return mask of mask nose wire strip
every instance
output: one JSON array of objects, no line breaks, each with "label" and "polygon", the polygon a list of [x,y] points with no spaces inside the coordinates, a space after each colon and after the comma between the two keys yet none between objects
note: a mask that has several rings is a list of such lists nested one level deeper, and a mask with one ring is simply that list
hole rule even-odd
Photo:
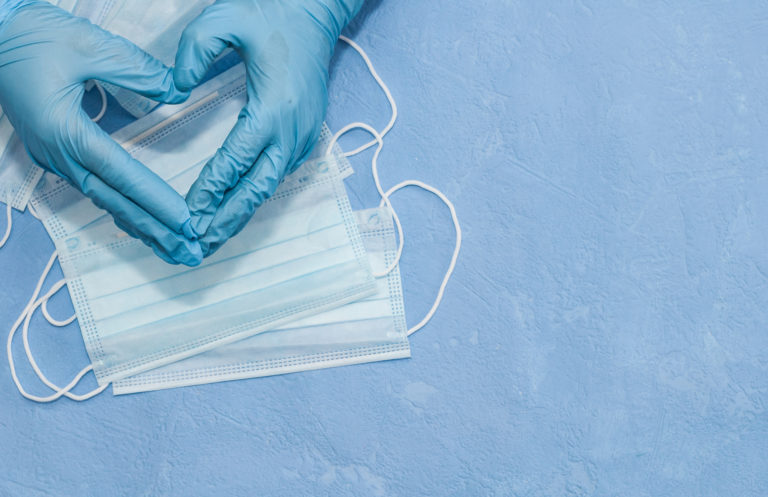
[{"label": "mask nose wire strip", "polygon": [[[365,51],[351,39],[343,35],[338,38],[343,41],[353,48],[363,59],[370,73],[385,94],[391,108],[392,113],[390,120],[385,128],[380,133],[382,139],[391,130],[394,125],[398,115],[398,111],[396,103],[389,89],[378,74]],[[351,157],[375,145],[378,140],[373,140],[353,150],[344,153],[344,157]]]},{"label": "mask nose wire strip", "polygon": [[7,224],[5,232],[3,236],[0,240],[0,248],[2,248],[7,242],[9,238],[11,233],[13,220],[12,215],[12,208],[9,202],[6,207],[6,214]]},{"label": "mask nose wire strip", "polygon": [[[105,385],[93,391],[83,395],[71,394],[70,390],[75,387],[83,376],[93,369],[91,365],[85,368],[65,387],[61,389],[46,379],[35,363],[32,363],[36,373],[48,386],[57,392],[47,397],[36,396],[26,392],[21,384],[17,375],[12,353],[12,342],[16,332],[23,322],[27,334],[30,320],[35,310],[43,300],[48,298],[60,289],[60,285],[63,285],[63,281],[58,282],[43,298],[37,299],[43,284],[57,257],[55,250],[49,260],[42,274],[28,303],[10,330],[6,344],[6,351],[12,378],[21,395],[30,400],[41,402],[52,402],[63,396],[79,401],[93,397],[105,389],[109,385]],[[32,355],[26,342],[25,346],[28,356]]]},{"label": "mask nose wire strip", "polygon": [[90,119],[94,122],[99,122],[104,116],[107,110],[107,96],[105,91],[101,85],[98,82],[94,81],[94,84],[100,95],[102,101],[102,105],[100,111],[95,117]]}]

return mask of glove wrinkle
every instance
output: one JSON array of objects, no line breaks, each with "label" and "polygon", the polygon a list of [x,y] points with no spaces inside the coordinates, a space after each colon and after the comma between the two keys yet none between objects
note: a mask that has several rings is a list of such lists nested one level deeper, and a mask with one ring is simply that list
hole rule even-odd
[{"label": "glove wrinkle", "polygon": [[64,178],[101,208],[107,210],[125,231],[178,262],[196,264],[203,258],[199,244],[185,235],[196,235],[190,228],[190,213],[184,199],[157,175],[135,160],[91,120],[82,109],[85,81],[91,78],[115,84],[162,101],[179,102],[188,96],[176,88],[170,69],[125,39],[112,34],[47,2],[35,0],[16,1],[13,9],[0,19],[0,105],[28,153],[37,165]]}]

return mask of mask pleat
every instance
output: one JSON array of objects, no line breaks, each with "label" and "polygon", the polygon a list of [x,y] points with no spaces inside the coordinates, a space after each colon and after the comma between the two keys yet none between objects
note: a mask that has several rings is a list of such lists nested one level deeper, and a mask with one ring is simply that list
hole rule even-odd
[{"label": "mask pleat", "polygon": [[[115,382],[113,387],[116,395],[205,383],[242,379],[375,361],[410,357],[410,351],[407,338],[399,270],[395,269],[384,278],[377,280],[375,294],[334,309],[293,320],[272,330],[226,345],[221,346],[178,362]],[[356,213],[364,245],[373,268],[379,270],[389,265],[396,255],[396,241],[391,217],[387,209],[373,209]]]}]

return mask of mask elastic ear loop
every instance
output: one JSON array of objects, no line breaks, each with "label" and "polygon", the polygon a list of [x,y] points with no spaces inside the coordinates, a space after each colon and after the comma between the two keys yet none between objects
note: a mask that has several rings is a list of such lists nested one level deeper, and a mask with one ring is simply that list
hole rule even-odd
[{"label": "mask elastic ear loop", "polygon": [[389,123],[381,133],[366,123],[357,122],[347,125],[334,134],[326,150],[326,155],[331,155],[333,147],[341,136],[352,129],[364,129],[374,136],[374,140],[350,152],[343,154],[347,157],[354,155],[377,143],[377,147],[372,158],[372,173],[377,190],[382,199],[380,206],[386,205],[392,213],[393,219],[396,225],[399,239],[397,253],[391,265],[383,272],[374,274],[376,278],[388,275],[398,265],[401,258],[404,245],[404,235],[399,218],[388,197],[395,192],[407,186],[416,186],[435,194],[449,208],[456,233],[456,241],[454,251],[435,300],[427,315],[416,325],[408,330],[406,334],[411,335],[427,324],[434,315],[442,300],[446,286],[453,273],[460,250],[462,239],[461,227],[453,204],[441,191],[429,185],[417,180],[406,180],[384,192],[381,186],[378,171],[378,158],[383,146],[383,136],[392,128],[397,117],[397,108],[396,103],[388,88],[375,70],[365,51],[354,42],[345,36],[340,36],[341,40],[346,42],[361,55],[372,75],[386,95],[392,109],[392,116]]},{"label": "mask elastic ear loop", "polygon": [[390,203],[380,183],[377,161],[383,146],[382,138],[378,131],[366,123],[357,122],[351,123],[336,132],[331,139],[325,153],[326,155],[330,155],[334,146],[342,135],[353,129],[362,129],[367,131],[373,135],[378,144],[372,159],[372,173],[377,190],[383,202],[391,211],[397,228],[399,240],[398,248],[396,256],[392,263],[383,272],[373,273],[373,276],[379,278],[387,275],[396,268],[402,255],[404,236],[402,227],[396,212]]},{"label": "mask elastic ear loop", "polygon": [[107,96],[105,91],[101,85],[98,82],[94,81],[94,85],[98,91],[100,95],[102,101],[102,105],[100,111],[95,117],[90,119],[94,122],[99,122],[104,116],[107,110]]},{"label": "mask elastic ear loop", "polygon": [[[378,74],[365,51],[357,44],[352,40],[344,35],[340,35],[339,39],[343,41],[353,48],[363,59],[370,73],[385,94],[392,111],[390,120],[385,128],[379,133],[382,139],[391,130],[395,123],[398,115],[398,111],[396,103],[389,89]],[[344,153],[344,157],[351,157],[375,145],[378,140],[373,140],[349,152]]]},{"label": "mask elastic ear loop", "polygon": [[[49,312],[47,306],[50,299],[55,292],[52,292],[48,297],[42,300],[41,309],[42,313],[47,321],[52,325],[58,327],[63,327],[68,325],[72,323],[76,318],[76,314],[74,314],[70,317],[64,320],[58,320],[52,317]],[[65,283],[65,280],[60,280],[57,284],[61,283],[59,289],[63,287]]]},{"label": "mask elastic ear loop", "polygon": [[48,397],[52,400],[56,400],[63,395],[75,401],[83,401],[91,398],[105,390],[109,386],[106,384],[82,395],[74,394],[70,392],[79,382],[83,376],[93,369],[92,365],[87,366],[77,374],[73,380],[68,385],[63,388],[57,386],[48,379],[41,370],[33,357],[29,344],[29,323],[37,307],[47,300],[65,285],[65,280],[59,280],[49,291],[46,295],[37,300],[29,312],[25,320],[22,334],[25,351],[30,364],[40,380],[57,393]]},{"label": "mask elastic ear loop", "polygon": [[6,206],[6,214],[7,224],[6,228],[5,233],[0,241],[0,248],[2,248],[7,242],[10,236],[12,228],[13,221],[12,214],[12,208],[9,202]]},{"label": "mask elastic ear loop", "polygon": [[[429,185],[417,180],[406,180],[390,188],[386,193],[387,200],[390,195],[408,186],[416,186],[432,193],[438,197],[449,209],[454,226],[456,237],[455,246],[448,269],[446,271],[434,302],[430,310],[420,322],[406,331],[409,336],[424,327],[432,318],[436,312],[442,300],[445,289],[453,273],[460,251],[462,240],[462,233],[459,221],[453,203],[439,190]],[[381,206],[385,204],[384,199],[382,199]]]},{"label": "mask elastic ear loop", "polygon": [[386,205],[392,213],[397,229],[399,239],[397,252],[393,261],[387,269],[382,272],[372,274],[378,278],[388,275],[398,265],[401,258],[404,245],[404,235],[398,215],[392,206],[389,197],[392,193],[408,186],[416,186],[435,194],[449,208],[456,233],[456,243],[449,267],[446,272],[433,305],[425,317],[416,325],[408,330],[408,336],[420,329],[429,322],[434,315],[442,300],[445,288],[454,270],[460,250],[462,239],[461,227],[453,204],[441,191],[427,184],[417,180],[407,180],[400,183],[391,188],[386,192],[382,190],[378,173],[378,157],[383,145],[382,137],[374,128],[364,123],[351,123],[340,130],[332,137],[326,150],[326,155],[330,154],[335,144],[342,135],[352,129],[363,129],[371,133],[376,139],[378,145],[372,159],[372,173],[376,187],[382,199],[380,206]]},{"label": "mask elastic ear loop", "polygon": [[32,203],[27,204],[27,208],[30,214],[38,220],[42,221],[40,216],[37,212]]},{"label": "mask elastic ear loop", "polygon": [[[84,395],[71,394],[70,390],[75,387],[83,376],[93,369],[91,364],[85,368],[66,386],[62,389],[48,380],[41,371],[33,359],[31,361],[33,368],[40,379],[48,386],[57,392],[53,395],[45,397],[36,396],[29,393],[22,386],[16,372],[12,351],[12,343],[16,332],[23,321],[24,325],[23,334],[27,335],[30,320],[33,314],[34,310],[63,286],[63,280],[54,285],[44,297],[37,299],[43,284],[57,257],[57,253],[53,252],[36,286],[32,296],[9,332],[6,344],[6,351],[12,378],[21,395],[30,400],[38,402],[52,402],[63,396],[78,401],[86,400],[102,392],[109,385],[104,385]],[[28,344],[28,340],[25,340],[25,347],[28,357],[32,357]]]}]

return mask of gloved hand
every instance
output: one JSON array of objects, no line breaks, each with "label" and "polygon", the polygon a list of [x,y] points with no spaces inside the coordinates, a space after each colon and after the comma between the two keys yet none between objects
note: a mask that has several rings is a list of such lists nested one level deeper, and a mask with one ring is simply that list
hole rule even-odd
[{"label": "gloved hand", "polygon": [[188,25],[181,38],[174,71],[174,80],[180,91],[188,91],[199,83],[216,57],[228,46],[237,51],[246,64],[248,101],[223,145],[205,166],[187,196],[195,230],[199,234],[204,255],[208,256],[243,228],[254,212],[275,190],[285,175],[296,169],[310,153],[318,137],[327,104],[328,67],[338,36],[362,5],[363,0],[218,0]]},{"label": "gloved hand", "polygon": [[190,215],[184,199],[159,177],[133,158],[90,119],[81,106],[85,82],[92,79],[110,82],[163,102],[176,103],[184,100],[188,94],[175,89],[170,69],[123,38],[115,36],[90,23],[46,2],[37,0],[0,1],[0,103],[31,156],[42,167],[65,178],[100,207],[111,213],[119,227],[148,244],[167,262],[195,265],[202,261],[202,252],[190,225]]}]

